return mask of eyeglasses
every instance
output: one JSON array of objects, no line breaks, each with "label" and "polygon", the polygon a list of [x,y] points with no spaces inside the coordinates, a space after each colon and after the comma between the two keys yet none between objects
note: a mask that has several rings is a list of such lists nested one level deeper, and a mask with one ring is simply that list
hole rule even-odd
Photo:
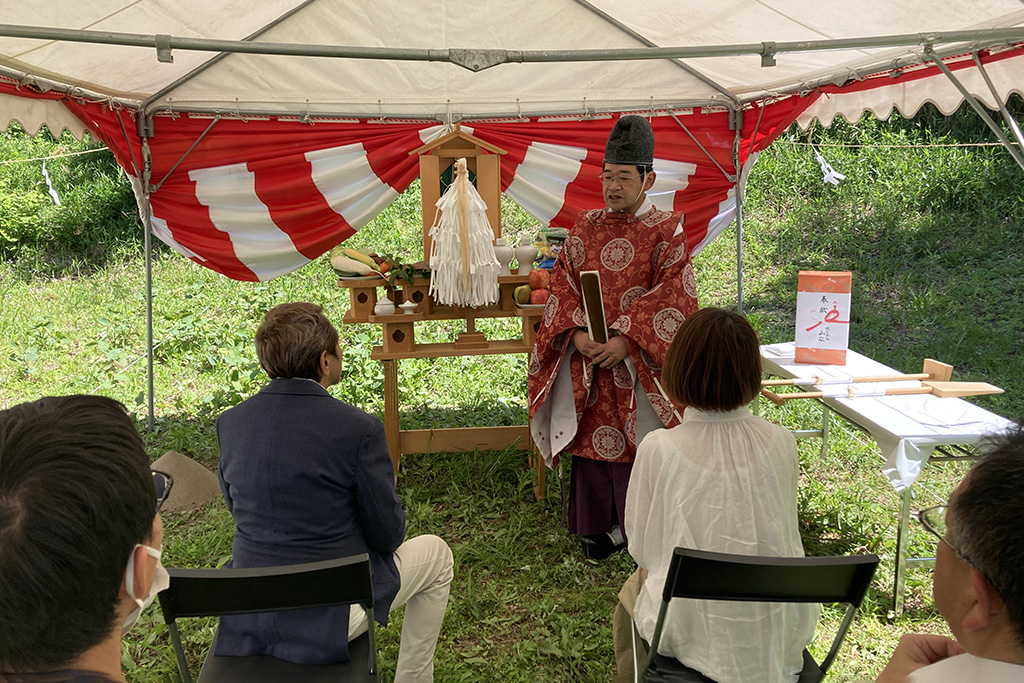
[{"label": "eyeglasses", "polygon": [[973,568],[1001,595],[999,588],[980,567],[963,552],[947,540],[947,528],[946,516],[949,509],[947,505],[940,505],[921,510],[918,514],[918,518],[925,529],[937,537],[940,541],[948,546],[956,555]]},{"label": "eyeglasses", "polygon": [[169,474],[153,470],[151,471],[156,497],[156,511],[159,512],[170,493],[173,486],[173,478]]},{"label": "eyeglasses", "polygon": [[608,184],[612,183],[627,184],[637,180],[642,176],[634,174],[619,174],[615,175],[605,172],[598,175],[598,177],[602,183]]}]

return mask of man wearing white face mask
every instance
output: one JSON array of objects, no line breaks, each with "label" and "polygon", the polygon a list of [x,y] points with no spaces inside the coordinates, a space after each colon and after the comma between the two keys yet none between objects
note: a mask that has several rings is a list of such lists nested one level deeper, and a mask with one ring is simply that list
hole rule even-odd
[{"label": "man wearing white face mask", "polygon": [[121,638],[135,623],[141,610],[167,585],[167,575],[160,564],[163,528],[158,510],[170,489],[170,477],[150,471],[148,458],[136,428],[121,404],[108,398],[93,396],[48,397],[0,411],[0,683],[105,683],[121,681]]}]

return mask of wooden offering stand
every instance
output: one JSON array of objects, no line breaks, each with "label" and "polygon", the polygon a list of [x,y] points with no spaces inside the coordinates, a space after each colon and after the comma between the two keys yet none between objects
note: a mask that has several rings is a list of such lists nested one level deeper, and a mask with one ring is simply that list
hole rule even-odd
[{"label": "wooden offering stand", "polygon": [[[415,301],[419,304],[414,314],[396,311],[393,315],[374,315],[373,309],[378,299],[378,288],[385,286],[381,279],[375,278],[363,281],[341,280],[338,286],[349,289],[351,306],[342,323],[373,323],[382,325],[383,344],[372,349],[370,358],[381,362],[384,370],[385,429],[389,450],[396,472],[400,466],[402,453],[424,453],[476,449],[503,449],[511,443],[518,443],[528,450],[535,476],[534,496],[539,500],[545,493],[545,465],[533,445],[528,425],[402,430],[399,425],[398,360],[408,358],[429,358],[517,353],[530,353],[544,309],[526,309],[517,307],[513,298],[513,289],[527,282],[527,276],[510,275],[499,277],[500,298],[497,304],[471,309],[435,305],[428,293],[429,279],[417,278],[414,283],[396,291],[396,298]],[[466,319],[469,336],[463,332],[454,343],[417,343],[415,333],[415,323],[428,320],[453,320]],[[523,338],[491,340],[475,330],[475,319],[515,316],[522,318]],[[424,295],[417,301],[417,293]]]},{"label": "wooden offering stand", "polygon": [[[385,431],[394,468],[398,472],[402,453],[423,453],[480,449],[502,449],[513,443],[527,450],[535,476],[534,495],[539,500],[545,493],[545,465],[534,446],[528,425],[402,430],[399,423],[398,361],[407,358],[429,358],[517,353],[529,353],[532,349],[543,312],[543,308],[519,308],[512,293],[516,287],[527,283],[527,275],[507,275],[498,277],[499,298],[496,304],[471,309],[437,304],[429,294],[430,278],[418,278],[395,289],[396,306],[404,300],[416,303],[417,307],[412,315],[399,309],[392,315],[380,316],[373,313],[378,297],[378,289],[386,285],[381,278],[339,280],[338,284],[350,292],[350,307],[342,323],[373,323],[382,325],[383,344],[373,348],[370,357],[381,362],[384,370]],[[429,231],[433,224],[437,202],[441,195],[441,176],[459,158],[467,158],[467,165],[476,178],[476,188],[487,205],[487,216],[496,237],[500,236],[500,192],[498,156],[504,151],[460,130],[457,124],[454,131],[411,152],[420,155],[424,256],[429,259],[431,244]],[[417,343],[414,323],[429,320],[466,320],[467,330],[452,343]],[[522,338],[492,340],[476,330],[477,318],[522,317]]]}]

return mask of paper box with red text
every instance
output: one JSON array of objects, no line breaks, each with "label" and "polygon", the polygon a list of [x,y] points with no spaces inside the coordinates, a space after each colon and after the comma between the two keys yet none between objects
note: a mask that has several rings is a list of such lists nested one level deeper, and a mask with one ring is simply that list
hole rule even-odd
[{"label": "paper box with red text", "polygon": [[824,365],[845,365],[849,336],[852,273],[848,271],[840,272],[816,271],[800,271],[798,275],[798,286],[796,312],[796,339],[795,362]]}]

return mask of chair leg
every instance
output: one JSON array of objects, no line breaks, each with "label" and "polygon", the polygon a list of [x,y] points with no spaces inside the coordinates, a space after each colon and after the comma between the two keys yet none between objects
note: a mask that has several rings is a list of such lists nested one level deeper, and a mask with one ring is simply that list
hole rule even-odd
[{"label": "chair leg", "polygon": [[[365,609],[367,622],[367,631],[370,653],[369,669],[368,673],[372,680],[377,681],[379,674],[378,670],[377,647],[375,632],[375,619],[373,605],[371,602]],[[355,608],[353,604],[350,609]]]},{"label": "chair leg", "polygon": [[177,626],[175,622],[170,622],[168,626],[177,661],[180,676],[183,683],[194,683],[190,673]]},{"label": "chair leg", "polygon": [[637,631],[635,623],[631,618],[631,642],[633,661],[633,679],[634,683],[639,683],[640,669],[640,662],[639,651],[637,645]]}]

